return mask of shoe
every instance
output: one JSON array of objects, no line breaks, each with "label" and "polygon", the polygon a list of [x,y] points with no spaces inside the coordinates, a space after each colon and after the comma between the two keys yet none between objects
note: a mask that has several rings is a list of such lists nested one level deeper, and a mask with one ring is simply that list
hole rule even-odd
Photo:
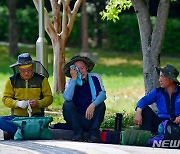
[{"label": "shoe", "polygon": [[100,138],[95,136],[90,136],[88,140],[88,142],[93,143],[99,143],[100,142]]},{"label": "shoe", "polygon": [[4,131],[0,129],[0,140],[4,140]]},{"label": "shoe", "polygon": [[4,131],[4,140],[13,140],[14,136],[6,131]]},{"label": "shoe", "polygon": [[83,139],[82,135],[74,135],[72,139],[72,141],[82,141]]}]

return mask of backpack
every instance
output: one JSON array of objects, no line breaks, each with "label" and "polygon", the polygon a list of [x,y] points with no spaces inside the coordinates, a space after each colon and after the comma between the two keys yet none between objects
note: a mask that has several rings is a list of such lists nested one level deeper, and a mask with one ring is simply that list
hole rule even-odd
[{"label": "backpack", "polygon": [[164,135],[164,139],[179,140],[180,138],[180,124],[176,124],[172,122],[174,121],[168,120],[167,119],[166,125],[164,127],[164,133],[163,131]]},{"label": "backpack", "polygon": [[158,131],[158,135],[154,136],[153,138],[149,139],[148,143],[150,146],[153,145],[154,140],[155,141],[170,140],[180,140],[180,124],[176,124],[172,121],[170,120],[166,120],[164,121],[159,124]]}]

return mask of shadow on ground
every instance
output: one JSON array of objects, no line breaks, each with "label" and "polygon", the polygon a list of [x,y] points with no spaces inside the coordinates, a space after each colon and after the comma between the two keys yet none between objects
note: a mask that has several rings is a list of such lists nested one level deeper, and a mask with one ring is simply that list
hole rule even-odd
[{"label": "shadow on ground", "polygon": [[[32,153],[39,153],[46,154],[63,153],[67,153],[72,154],[73,152],[73,154],[77,153],[80,154],[84,154],[86,153],[77,150],[66,148],[54,146],[41,144],[40,143],[36,143],[31,141],[0,141],[0,145],[1,144],[9,146],[13,147],[11,146],[13,146],[17,148],[23,148],[23,149],[32,151]],[[11,152],[12,152],[12,148],[11,147]],[[47,141],[42,141],[45,142]],[[48,140],[47,142],[49,142]]]}]

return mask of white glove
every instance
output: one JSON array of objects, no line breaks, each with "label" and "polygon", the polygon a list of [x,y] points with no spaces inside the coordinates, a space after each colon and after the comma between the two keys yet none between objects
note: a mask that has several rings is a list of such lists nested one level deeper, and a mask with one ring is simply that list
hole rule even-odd
[{"label": "white glove", "polygon": [[24,109],[28,107],[29,100],[24,100],[16,102],[16,106]]}]

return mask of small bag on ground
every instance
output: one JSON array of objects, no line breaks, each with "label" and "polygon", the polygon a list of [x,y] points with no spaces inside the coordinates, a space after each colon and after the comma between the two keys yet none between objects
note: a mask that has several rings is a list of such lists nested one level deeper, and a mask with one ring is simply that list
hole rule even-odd
[{"label": "small bag on ground", "polygon": [[14,140],[27,140],[44,139],[52,139],[52,134],[50,129],[49,128],[49,123],[53,121],[53,118],[51,117],[17,117],[12,120],[12,121],[18,128],[14,136]]},{"label": "small bag on ground", "polygon": [[150,131],[141,130],[131,129],[126,129],[126,130],[121,132],[121,144],[124,145],[130,145],[143,146],[147,146],[148,142],[148,141],[152,136]]},{"label": "small bag on ground", "polygon": [[165,126],[164,124],[164,139],[179,140],[180,140],[180,125],[174,123],[173,121],[169,120],[168,120],[166,124]]},{"label": "small bag on ground", "polygon": [[149,146],[152,146],[154,141],[158,141],[157,142],[164,140],[180,140],[180,123],[179,125],[174,123],[174,122],[170,120],[166,120],[162,122],[161,122],[158,128],[158,135],[155,136],[150,139],[149,140],[148,142]]},{"label": "small bag on ground", "polygon": [[102,130],[100,138],[100,140],[102,143],[113,144],[120,144],[120,132],[119,131],[107,130]]}]

